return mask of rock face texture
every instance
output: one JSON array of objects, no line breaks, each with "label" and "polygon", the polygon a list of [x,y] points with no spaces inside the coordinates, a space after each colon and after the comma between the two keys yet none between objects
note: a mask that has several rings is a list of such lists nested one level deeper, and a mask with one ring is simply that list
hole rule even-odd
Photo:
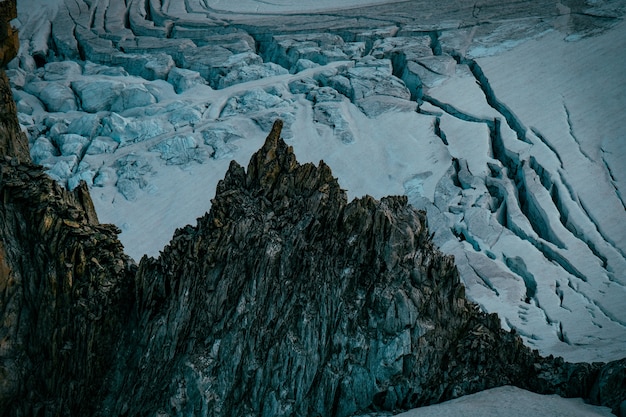
[{"label": "rock face texture", "polygon": [[17,17],[16,1],[8,1],[4,0],[0,2],[0,67],[4,67],[17,54],[19,47],[18,31],[13,28],[9,22]]}]

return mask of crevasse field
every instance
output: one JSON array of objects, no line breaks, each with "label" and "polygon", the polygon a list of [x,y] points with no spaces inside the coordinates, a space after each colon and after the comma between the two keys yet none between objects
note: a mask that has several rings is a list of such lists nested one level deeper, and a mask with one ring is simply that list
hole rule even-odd
[{"label": "crevasse field", "polygon": [[[251,154],[260,147],[275,118],[285,120],[284,136],[301,162],[325,160],[350,196],[404,194],[415,207],[426,210],[436,243],[454,257],[468,294],[485,311],[498,313],[504,329],[515,329],[529,346],[571,361],[609,361],[626,356],[626,134],[624,129],[626,101],[626,27],[623,1],[479,3],[410,1],[219,1],[62,1],[18,0],[21,51],[8,68],[22,124],[30,139],[32,159],[50,169],[48,174],[72,189],[81,180],[88,182],[100,220],[120,226],[120,238],[131,257],[157,256],[177,228],[192,223],[209,209],[215,188],[233,158],[245,166]],[[420,410],[420,415],[470,415],[467,407],[477,407],[476,415],[528,415],[530,402],[545,408],[532,411],[538,415],[609,415],[608,410],[554,397],[534,398],[519,389],[507,388]]]}]

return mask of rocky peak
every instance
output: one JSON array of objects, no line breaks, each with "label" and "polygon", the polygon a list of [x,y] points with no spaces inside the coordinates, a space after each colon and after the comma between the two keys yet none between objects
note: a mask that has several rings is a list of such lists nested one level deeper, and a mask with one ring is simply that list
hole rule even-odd
[{"label": "rocky peak", "polygon": [[138,272],[139,321],[143,326],[129,344],[139,348],[126,354],[139,360],[131,369],[138,370],[107,399],[107,409],[138,416],[158,403],[167,415],[193,416],[200,410],[210,416],[237,415],[281,416],[304,415],[346,416],[367,411],[404,409],[434,403],[503,384],[512,384],[536,391],[572,396],[588,396],[596,382],[600,365],[570,364],[531,352],[516,335],[502,331],[497,316],[482,314],[475,305],[467,301],[452,258],[442,255],[431,243],[425,216],[408,205],[405,197],[389,197],[378,201],[370,197],[349,201],[326,165],[298,164],[291,148],[280,139],[281,122],[277,121],[263,147],[251,159],[247,170],[233,162],[218,189],[210,212],[198,221],[197,226],[181,229],[158,259],[143,258]]},{"label": "rocky peak", "polygon": [[452,258],[442,255],[431,242],[425,215],[408,205],[406,197],[347,199],[327,165],[300,164],[280,136],[282,122],[276,122],[262,149],[253,156],[247,170],[233,162],[218,188],[211,210],[194,225],[180,229],[158,258],[143,257],[138,267],[124,254],[114,226],[99,224],[85,185],[69,193],[24,156],[15,113],[3,113],[0,167],[0,313],[0,416],[219,416],[242,415],[273,416],[315,415],[346,416],[365,411],[398,410],[434,403],[503,384],[511,384],[537,391],[584,397],[616,408],[624,398],[624,361],[610,364],[571,364],[530,351],[516,335],[501,330],[498,316],[483,314],[467,300]]}]

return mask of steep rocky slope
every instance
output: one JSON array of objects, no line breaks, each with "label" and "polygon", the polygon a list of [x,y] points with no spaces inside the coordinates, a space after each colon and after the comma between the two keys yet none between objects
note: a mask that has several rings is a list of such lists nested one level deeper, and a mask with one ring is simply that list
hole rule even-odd
[{"label": "steep rocky slope", "polygon": [[497,316],[484,314],[466,300],[452,258],[442,255],[430,241],[424,215],[408,205],[405,197],[390,197],[377,201],[368,197],[349,202],[325,163],[298,165],[292,150],[279,138],[282,122],[276,122],[262,149],[253,156],[246,171],[234,161],[219,186],[210,212],[198,221],[198,225],[180,230],[158,259],[143,258],[138,273],[138,317],[141,327],[131,345],[140,347],[130,357],[139,358],[134,375],[126,379],[110,402],[113,411],[136,415],[152,404],[160,404],[166,413],[180,415],[322,415],[345,416],[364,410],[399,410],[437,402],[502,384],[513,384],[541,392],[554,392],[570,396],[588,396],[601,365],[574,365],[543,358],[526,348],[516,335],[502,331]]}]

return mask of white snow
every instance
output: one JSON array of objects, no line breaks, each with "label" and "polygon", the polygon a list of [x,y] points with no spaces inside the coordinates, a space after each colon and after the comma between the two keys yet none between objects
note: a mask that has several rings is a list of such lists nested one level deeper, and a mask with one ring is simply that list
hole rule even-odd
[{"label": "white snow", "polygon": [[511,386],[503,386],[462,397],[439,404],[420,408],[398,414],[397,417],[499,417],[503,416],[512,417],[544,416],[549,417],[608,417],[613,416],[609,408],[592,406],[584,403],[581,399],[566,399],[553,395],[541,395],[533,393]]},{"label": "white snow", "polygon": [[402,1],[402,0],[319,0],[314,2],[310,2],[302,0],[297,1],[291,0],[273,0],[269,1],[249,0],[229,1],[231,0],[209,0],[202,2],[207,8],[219,11],[239,13],[306,13],[350,8],[356,6],[360,7]]}]

